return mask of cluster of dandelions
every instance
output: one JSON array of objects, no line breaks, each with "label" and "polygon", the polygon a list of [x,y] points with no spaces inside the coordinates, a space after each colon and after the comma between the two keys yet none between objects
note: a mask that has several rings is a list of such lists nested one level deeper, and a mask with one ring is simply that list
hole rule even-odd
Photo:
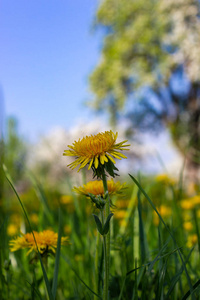
[{"label": "cluster of dandelions", "polygon": [[[104,255],[104,267],[103,300],[107,300],[109,292],[109,278],[110,256],[110,239],[109,224],[113,213],[110,213],[111,202],[110,195],[112,194],[121,192],[124,187],[124,184],[121,185],[119,181],[115,183],[113,179],[107,181],[107,176],[115,177],[117,169],[115,165],[115,159],[128,158],[120,151],[127,150],[130,145],[126,144],[127,140],[118,143],[116,142],[118,133],[114,134],[111,130],[103,133],[99,133],[96,135],[87,136],[74,142],[72,145],[68,145],[68,149],[64,151],[63,155],[68,156],[75,157],[74,161],[67,166],[73,169],[78,167],[78,172],[87,165],[89,170],[92,169],[94,178],[101,179],[99,180],[91,181],[84,185],[79,187],[74,187],[74,191],[85,196],[90,197],[91,201],[96,205],[100,212],[100,217],[94,214],[94,217],[99,234],[103,237]],[[96,287],[96,292],[98,291],[98,287]]]},{"label": "cluster of dandelions", "polygon": [[[75,187],[74,191],[90,197],[92,201],[96,204],[96,207],[100,209],[101,215],[101,222],[97,216],[94,216],[99,233],[103,236],[104,254],[104,277],[103,300],[108,300],[109,278],[109,266],[110,246],[109,223],[113,214],[110,211],[111,201],[109,195],[120,192],[125,187],[118,182],[114,183],[113,179],[107,181],[107,175],[115,177],[117,169],[115,165],[115,159],[128,158],[120,152],[124,150],[129,150],[127,147],[131,145],[126,144],[127,141],[116,143],[118,133],[114,134],[111,130],[103,133],[99,133],[96,135],[87,136],[74,142],[73,144],[68,146],[69,149],[64,151],[63,155],[68,156],[75,157],[75,161],[69,164],[68,166],[73,169],[79,166],[78,171],[88,165],[88,170],[93,169],[93,176],[100,180],[89,182],[82,187]],[[46,230],[42,232],[37,232],[27,233],[10,241],[10,247],[11,251],[16,251],[20,249],[29,249],[28,253],[33,251],[37,252],[39,251],[41,255],[45,255],[49,253],[55,253],[58,239],[58,234],[50,230]],[[67,237],[61,237],[61,246],[67,243],[68,239]]]},{"label": "cluster of dandelions", "polygon": [[112,177],[115,177],[117,169],[115,165],[115,158],[119,159],[124,158],[128,158],[119,151],[128,150],[130,149],[126,148],[131,145],[126,144],[127,140],[117,143],[116,141],[119,133],[114,133],[110,130],[105,132],[94,135],[84,137],[75,142],[71,145],[68,145],[69,150],[64,150],[63,155],[75,157],[75,161],[67,165],[73,169],[79,166],[78,172],[88,164],[88,171],[92,168],[93,172],[93,176],[100,180],[91,181],[84,185],[79,187],[74,187],[74,191],[85,196],[90,197],[92,201],[96,204],[97,208],[103,208],[106,203],[105,199],[107,196],[107,192],[108,194],[119,193],[124,187],[124,183],[122,186],[119,181],[114,183],[113,179],[106,181],[106,173]]}]

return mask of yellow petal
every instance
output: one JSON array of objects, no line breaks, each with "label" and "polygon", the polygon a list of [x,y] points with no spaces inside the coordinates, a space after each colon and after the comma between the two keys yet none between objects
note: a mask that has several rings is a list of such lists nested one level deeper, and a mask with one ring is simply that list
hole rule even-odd
[{"label": "yellow petal", "polygon": [[100,161],[103,166],[104,163],[104,155],[100,155]]},{"label": "yellow petal", "polygon": [[111,156],[107,154],[107,156],[115,165],[116,162],[115,161]]},{"label": "yellow petal", "polygon": [[92,158],[89,165],[88,169],[89,171],[93,163],[93,158]]},{"label": "yellow petal", "polygon": [[98,156],[95,156],[95,158],[94,165],[97,170],[99,162],[98,160]]}]

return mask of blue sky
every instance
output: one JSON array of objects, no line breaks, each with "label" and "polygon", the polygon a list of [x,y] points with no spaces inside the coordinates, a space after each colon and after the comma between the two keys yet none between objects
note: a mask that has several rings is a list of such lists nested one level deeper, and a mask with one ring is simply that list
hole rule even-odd
[{"label": "blue sky", "polygon": [[91,111],[84,106],[84,102],[92,97],[89,93],[88,76],[98,62],[101,42],[100,33],[92,33],[91,29],[95,14],[98,2],[97,0],[61,0],[57,1],[53,0],[1,0],[0,7],[0,85],[3,96],[3,104],[6,117],[12,115],[18,117],[20,133],[32,140],[45,133],[56,126],[60,126],[68,128],[76,124],[77,120],[81,118],[89,119],[91,115]]}]

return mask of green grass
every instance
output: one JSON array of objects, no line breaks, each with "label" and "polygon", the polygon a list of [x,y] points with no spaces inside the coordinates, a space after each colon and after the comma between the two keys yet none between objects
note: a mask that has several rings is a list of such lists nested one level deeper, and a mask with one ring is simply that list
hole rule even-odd
[{"label": "green grass", "polygon": [[[0,299],[54,299],[70,299],[101,299],[103,287],[103,256],[102,237],[99,238],[93,214],[100,216],[98,210],[94,208],[90,200],[85,197],[72,194],[71,189],[66,187],[66,194],[73,197],[69,204],[62,203],[61,198],[62,194],[60,189],[54,190],[50,187],[42,186],[39,179],[32,178],[32,182],[24,192],[18,192],[16,187],[7,174],[4,178],[5,189],[1,199],[0,240]],[[129,178],[119,177],[121,182],[128,181],[128,188],[124,190],[122,194],[113,196],[112,200],[114,204],[112,211],[115,215],[110,219],[111,245],[110,276],[109,289],[110,299],[116,300],[137,299],[199,299],[200,292],[199,247],[199,203],[191,210],[184,211],[181,207],[181,199],[189,197],[187,183],[179,182],[173,184],[155,181],[155,178],[141,176],[137,178],[131,174]],[[57,255],[48,257],[48,267],[45,267],[40,255],[37,260],[34,254],[26,255],[26,249],[10,253],[8,241],[14,237],[9,234],[9,227],[12,223],[16,228],[15,236],[20,235],[20,230],[24,233],[35,230],[39,231],[50,228],[58,233]],[[193,227],[191,231],[187,231],[182,227],[186,212]],[[166,215],[159,209],[160,205],[167,205],[171,210],[171,215]],[[61,236],[69,235],[70,245],[61,246]],[[189,237],[195,234],[196,238],[189,244]],[[32,220],[33,212],[38,218],[37,222]],[[200,194],[200,187],[196,186],[196,195]],[[82,179],[86,182],[86,176]]]}]

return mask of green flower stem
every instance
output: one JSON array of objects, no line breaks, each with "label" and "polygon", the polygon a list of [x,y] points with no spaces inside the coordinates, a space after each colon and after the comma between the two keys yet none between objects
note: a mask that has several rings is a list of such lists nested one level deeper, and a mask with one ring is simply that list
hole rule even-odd
[{"label": "green flower stem", "polygon": [[[107,300],[108,298],[109,279],[109,271],[107,263],[107,250],[106,237],[107,236],[103,235],[103,240],[104,256],[104,274],[103,291],[103,300]],[[103,212],[101,209],[101,220],[103,227],[104,225],[104,217],[105,209]]]},{"label": "green flower stem", "polygon": [[99,291],[98,287],[99,277],[99,255],[100,239],[100,234],[97,230],[96,248],[95,259],[95,291],[98,295],[98,289]]},{"label": "green flower stem", "polygon": [[[48,270],[48,259],[47,255],[48,254],[42,256],[42,262],[44,266],[46,273]],[[49,300],[49,297],[46,285],[45,283],[45,289],[46,299]]]},{"label": "green flower stem", "polygon": [[[107,234],[103,236],[104,244],[104,256],[105,264],[104,281],[104,285],[103,300],[107,300],[108,299],[109,287],[109,281],[110,263],[110,229]],[[104,170],[102,173],[102,178],[104,189],[104,193],[106,196],[106,203],[104,207],[103,214],[104,214],[104,218],[106,221],[110,213],[110,199],[108,191],[106,175]]]}]

